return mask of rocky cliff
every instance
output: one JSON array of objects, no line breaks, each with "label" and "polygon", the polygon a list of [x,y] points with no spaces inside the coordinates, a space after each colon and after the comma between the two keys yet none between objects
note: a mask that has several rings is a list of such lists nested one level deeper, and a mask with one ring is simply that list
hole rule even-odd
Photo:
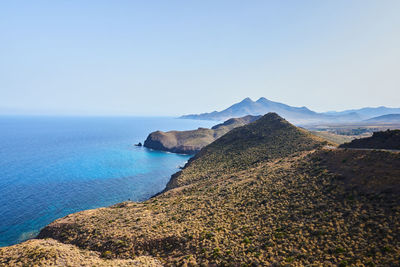
[{"label": "rocky cliff", "polygon": [[262,116],[251,116],[249,115],[241,118],[233,118],[228,120],[223,123],[216,125],[210,129],[204,128],[200,128],[196,130],[186,131],[171,131],[167,132],[157,131],[149,134],[143,145],[148,148],[176,153],[191,154],[197,153],[200,149],[214,141],[234,128],[250,123],[261,117]]}]

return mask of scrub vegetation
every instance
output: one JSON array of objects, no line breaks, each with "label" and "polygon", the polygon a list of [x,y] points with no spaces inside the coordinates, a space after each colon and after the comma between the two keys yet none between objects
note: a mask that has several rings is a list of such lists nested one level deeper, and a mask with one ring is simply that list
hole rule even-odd
[{"label": "scrub vegetation", "polygon": [[[84,211],[57,220],[42,230],[38,240],[29,241],[19,245],[0,249],[0,266],[16,261],[33,264],[40,262],[27,255],[33,246],[42,251],[47,263],[58,263],[61,253],[57,248],[71,248],[71,266],[78,256],[82,258],[82,265],[90,266],[92,258],[84,259],[88,253],[98,261],[118,265],[117,261],[126,263],[130,261],[147,260],[156,265],[158,261],[167,266],[298,266],[305,265],[328,266],[400,266],[400,154],[395,152],[366,150],[334,149],[330,143],[290,124],[275,114],[271,113],[249,124],[232,130],[203,149],[190,160],[183,170],[174,175],[163,193],[141,203],[125,202],[110,207]],[[151,263],[142,263],[147,267]]]}]

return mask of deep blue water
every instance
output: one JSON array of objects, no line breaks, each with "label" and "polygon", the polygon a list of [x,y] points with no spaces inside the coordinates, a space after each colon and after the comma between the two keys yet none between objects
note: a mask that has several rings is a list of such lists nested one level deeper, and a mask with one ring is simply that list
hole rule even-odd
[{"label": "deep blue water", "polygon": [[149,133],[156,130],[189,129],[200,127],[209,127],[215,123],[207,121],[197,121],[168,118],[110,117],[10,117],[0,117],[0,246],[15,244],[36,235],[41,228],[58,218],[77,211],[111,205],[126,200],[142,201],[162,190],[173,173],[188,160],[189,156],[148,150],[142,147],[134,147],[134,143],[143,142]]}]

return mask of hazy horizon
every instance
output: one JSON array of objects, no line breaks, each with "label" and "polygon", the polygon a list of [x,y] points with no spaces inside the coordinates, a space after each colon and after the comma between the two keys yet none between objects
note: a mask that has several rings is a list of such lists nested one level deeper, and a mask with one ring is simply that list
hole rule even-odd
[{"label": "hazy horizon", "polygon": [[248,97],[256,101],[260,97],[294,106],[305,106],[314,111],[321,112],[383,106],[400,108],[400,74],[400,28],[400,1],[342,1],[254,1],[245,3],[241,1],[203,1],[199,2],[171,1],[138,2],[124,1],[113,2],[103,1],[90,2],[72,1],[16,1],[0,3],[0,94],[0,114],[48,115],[173,116],[222,110]]},{"label": "hazy horizon", "polygon": [[[60,110],[51,112],[44,110],[32,110],[30,111],[18,109],[19,110],[13,109],[8,110],[0,108],[0,116],[63,116],[67,117],[70,116],[86,117],[84,116],[92,117],[90,116],[97,117],[97,116],[104,117],[126,117],[179,117],[183,115],[196,114],[191,112],[186,113],[168,114],[167,115],[159,114],[144,114],[122,113],[93,112],[83,111],[64,111]],[[225,107],[218,110],[210,110],[197,113],[207,113],[215,111],[221,111],[243,100],[242,99],[234,103],[229,104]],[[356,108],[350,108],[345,109],[341,110],[329,110],[317,111],[320,112],[338,112],[347,110],[358,109]],[[383,107],[383,106],[363,106],[362,108],[374,108]],[[390,108],[399,108],[400,106],[384,106]],[[257,101],[260,97],[255,99],[249,98],[253,101]],[[314,112],[315,110],[310,109]],[[298,107],[303,107],[299,105]]]}]

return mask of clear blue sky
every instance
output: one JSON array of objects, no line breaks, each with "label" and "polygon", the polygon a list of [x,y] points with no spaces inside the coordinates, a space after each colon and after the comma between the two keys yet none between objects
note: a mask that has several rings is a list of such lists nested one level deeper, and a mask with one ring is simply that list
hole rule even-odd
[{"label": "clear blue sky", "polygon": [[246,97],[257,98],[262,97],[296,106],[306,106],[317,111],[324,111],[382,105],[400,107],[400,1],[375,0],[277,1],[82,1],[0,1],[0,113],[56,114],[173,115],[220,110]]}]

